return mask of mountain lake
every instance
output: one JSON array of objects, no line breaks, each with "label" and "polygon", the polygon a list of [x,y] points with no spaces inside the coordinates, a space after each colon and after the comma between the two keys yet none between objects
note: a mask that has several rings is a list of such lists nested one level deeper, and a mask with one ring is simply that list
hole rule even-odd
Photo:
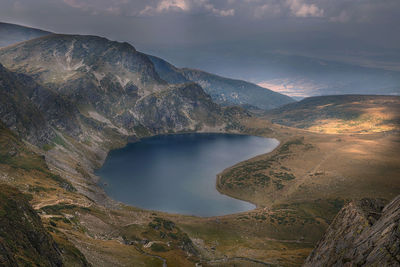
[{"label": "mountain lake", "polygon": [[250,210],[256,208],[253,204],[223,195],[216,190],[216,175],[234,164],[271,151],[278,146],[279,142],[275,139],[243,135],[225,134],[211,134],[197,133],[195,134],[185,134],[163,135],[142,139],[123,148],[111,151],[102,167],[95,173],[101,177],[101,183],[109,196],[118,201],[141,208],[188,215],[205,216],[214,216],[230,214]]}]

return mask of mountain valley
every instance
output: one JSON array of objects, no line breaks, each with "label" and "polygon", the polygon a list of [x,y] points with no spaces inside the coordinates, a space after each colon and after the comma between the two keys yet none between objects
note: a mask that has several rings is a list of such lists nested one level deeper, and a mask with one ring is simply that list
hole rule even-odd
[{"label": "mountain valley", "polygon": [[[288,97],[243,81],[233,80],[195,70],[177,68],[163,60],[137,51],[131,44],[112,41],[98,36],[53,34],[44,33],[41,37],[32,39],[30,34],[21,42],[0,48],[0,172],[1,198],[9,201],[0,204],[0,264],[24,263],[39,266],[280,266],[312,266],[322,261],[316,254],[331,253],[336,245],[331,236],[347,234],[337,227],[346,223],[351,234],[360,236],[346,241],[346,254],[336,261],[345,264],[348,260],[348,250],[367,240],[380,245],[381,240],[376,237],[388,229],[388,245],[398,246],[398,210],[400,159],[400,96],[352,95],[311,97],[296,103]],[[99,179],[93,171],[101,167],[110,151],[147,137],[167,134],[204,132],[244,134],[278,139],[281,143],[272,152],[254,157],[221,171],[216,178],[216,188],[220,193],[256,204],[255,210],[222,216],[200,217],[146,210],[120,203],[110,198],[99,185]],[[359,209],[361,199],[369,198],[382,215],[359,233],[357,226],[371,219]],[[365,256],[365,262],[396,265],[395,248],[371,259]],[[21,242],[11,243],[9,234],[18,221],[27,222],[14,234],[21,238]],[[348,214],[357,214],[357,221],[345,220]],[[357,255],[357,263],[364,261],[363,255]]]}]

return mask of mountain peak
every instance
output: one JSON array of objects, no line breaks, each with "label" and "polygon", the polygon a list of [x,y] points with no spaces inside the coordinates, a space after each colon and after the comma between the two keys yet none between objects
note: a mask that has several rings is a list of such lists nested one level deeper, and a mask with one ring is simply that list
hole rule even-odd
[{"label": "mountain peak", "polygon": [[140,53],[131,45],[125,42],[123,43],[109,40],[103,37],[88,35],[53,34],[30,40],[0,49],[1,62],[9,69],[37,77],[44,83],[59,84],[67,80],[75,80],[84,76],[94,80],[93,83],[98,83],[111,72],[115,77],[124,86],[130,81],[140,87],[144,87],[154,84],[164,84],[154,69],[153,65],[146,55]]},{"label": "mountain peak", "polygon": [[64,34],[50,33],[50,34],[34,39],[28,40],[25,42],[31,43],[29,42],[35,43],[39,40],[44,40],[48,42],[52,41],[57,42],[79,42],[85,44],[91,43],[93,45],[99,45],[114,46],[124,51],[137,52],[135,48],[130,44],[126,42],[122,42],[114,41],[108,39],[104,37],[93,35],[68,34]]}]

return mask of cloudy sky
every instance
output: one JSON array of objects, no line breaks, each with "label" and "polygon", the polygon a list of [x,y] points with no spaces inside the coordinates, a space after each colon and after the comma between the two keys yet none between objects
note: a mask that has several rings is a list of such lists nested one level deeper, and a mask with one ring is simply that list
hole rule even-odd
[{"label": "cloudy sky", "polygon": [[394,0],[34,0],[1,0],[0,17],[1,21],[27,25],[61,33],[75,33],[101,35],[114,40],[127,41],[134,45],[138,50],[160,56],[179,66],[194,67],[229,76],[259,82],[272,78],[263,76],[267,69],[255,75],[253,71],[260,68],[262,62],[271,61],[271,55],[292,55],[334,60],[358,65],[400,70],[400,0]]}]

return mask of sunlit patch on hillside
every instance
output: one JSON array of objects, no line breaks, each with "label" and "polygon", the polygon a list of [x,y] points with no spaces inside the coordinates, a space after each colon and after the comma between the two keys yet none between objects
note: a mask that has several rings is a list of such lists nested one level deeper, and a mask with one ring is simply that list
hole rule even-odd
[{"label": "sunlit patch on hillside", "polygon": [[330,119],[318,120],[313,123],[315,124],[307,129],[313,132],[328,133],[328,134],[347,133],[373,133],[390,131],[400,128],[395,122],[399,116],[390,111],[383,107],[378,108],[370,108],[366,109],[362,115],[355,119],[346,120],[342,119]]},{"label": "sunlit patch on hillside", "polygon": [[353,133],[363,134],[384,132],[396,130],[400,129],[400,100],[398,97],[384,96],[365,96],[349,95],[347,96],[333,96],[309,98],[291,105],[286,106],[271,112],[269,116],[272,122],[288,126],[304,129],[313,132],[330,134]]}]

